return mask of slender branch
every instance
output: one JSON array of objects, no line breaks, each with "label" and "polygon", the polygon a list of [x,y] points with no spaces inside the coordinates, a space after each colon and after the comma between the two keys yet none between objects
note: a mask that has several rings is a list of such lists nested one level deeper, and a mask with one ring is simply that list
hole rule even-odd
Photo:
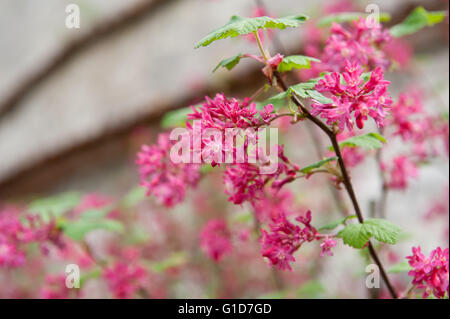
[{"label": "slender branch", "polygon": [[[293,95],[292,100],[302,112],[304,116],[315,124],[329,137],[337,157],[338,157],[338,163],[341,170],[343,183],[351,201],[359,222],[363,224],[364,220],[355,192],[349,174],[343,159],[339,144],[337,140],[336,133],[320,120],[312,115],[300,101],[297,96]],[[392,297],[396,300],[397,294],[391,283],[382,263],[381,262],[371,242],[369,240],[368,245],[369,252],[372,258],[379,267],[382,277]],[[283,91],[287,91],[287,87],[279,73],[275,71],[274,74],[278,84]]]},{"label": "slender branch", "polygon": [[[375,157],[377,164],[379,173],[379,177],[381,182],[381,196],[377,205],[376,210],[377,213],[380,218],[385,218],[386,214],[386,208],[387,198],[389,190],[387,186],[387,182],[383,171],[381,168],[382,164],[382,148],[381,148],[377,150]],[[383,130],[381,128],[379,131],[381,135],[383,134]]]}]

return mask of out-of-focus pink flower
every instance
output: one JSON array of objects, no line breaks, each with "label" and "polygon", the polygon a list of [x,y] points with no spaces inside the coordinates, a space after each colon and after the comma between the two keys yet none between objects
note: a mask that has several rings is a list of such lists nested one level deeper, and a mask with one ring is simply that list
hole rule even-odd
[{"label": "out-of-focus pink flower", "polygon": [[304,225],[303,228],[288,221],[284,213],[280,213],[277,217],[273,218],[272,222],[269,226],[270,231],[268,232],[261,228],[262,235],[261,242],[263,256],[269,259],[270,263],[280,269],[283,270],[287,269],[292,270],[290,263],[296,261],[292,254],[300,248],[303,243],[310,242],[319,238],[317,230],[310,224],[311,220],[311,212],[307,211],[306,216],[300,216],[295,219]]},{"label": "out-of-focus pink flower", "polygon": [[356,21],[353,21],[350,29],[346,29],[339,24],[333,23],[331,29],[331,34],[326,43],[321,61],[326,64],[326,69],[329,71],[342,72],[346,66],[346,61],[350,61],[363,66],[363,68],[369,71],[379,67],[384,71],[389,67],[390,63],[385,54],[381,49],[384,44],[390,41],[391,37],[388,30],[383,30],[381,24],[373,26],[368,23],[363,17]]},{"label": "out-of-focus pink flower", "polygon": [[355,3],[351,0],[337,0],[333,1],[324,3],[324,7],[323,11],[326,15],[335,13],[348,12],[352,12],[358,10],[358,9],[355,5]]},{"label": "out-of-focus pink flower", "polygon": [[227,227],[226,222],[222,219],[214,219],[209,221],[203,228],[200,235],[200,239],[201,247],[205,254],[210,258],[217,262],[220,261],[225,254],[230,252],[232,248],[231,241],[231,235]]},{"label": "out-of-focus pink flower", "polygon": [[41,288],[40,293],[40,297],[44,299],[68,299],[70,295],[71,289],[66,287],[66,275],[47,275],[45,281],[45,285]]},{"label": "out-of-focus pink flower", "polygon": [[278,190],[272,188],[268,188],[265,192],[263,197],[261,198],[253,204],[254,211],[256,216],[260,222],[264,222],[269,221],[277,217],[280,212],[284,212],[288,216],[292,213],[293,209],[294,200],[294,196],[292,192],[288,189],[284,189]]},{"label": "out-of-focus pink flower", "polygon": [[[366,155],[365,151],[361,148],[355,147],[354,148],[350,147],[346,147],[341,149],[342,156],[347,167],[354,167],[363,162],[366,156]],[[338,141],[340,142],[357,135],[355,131],[345,131],[345,132],[338,134],[337,137]],[[329,152],[330,157],[331,156],[335,156],[335,152]]]},{"label": "out-of-focus pink flower", "polygon": [[107,282],[108,286],[110,290],[113,294],[115,298],[126,299],[133,297],[134,294],[145,285],[148,274],[145,268],[134,263],[118,261],[112,265],[106,268],[103,273],[103,276]]},{"label": "out-of-focus pink flower", "polygon": [[449,212],[449,186],[447,185],[444,189],[441,195],[432,202],[432,206],[430,207],[425,216],[426,219],[432,219],[438,216],[447,216],[448,218]]},{"label": "out-of-focus pink flower", "polygon": [[329,256],[333,256],[333,252],[330,250],[336,246],[336,240],[332,239],[333,238],[326,237],[320,245],[321,249],[322,249],[320,255],[322,257],[326,255]]},{"label": "out-of-focus pink flower", "polygon": [[449,295],[449,249],[447,248],[443,250],[440,246],[431,252],[429,258],[426,258],[424,254],[421,251],[421,246],[411,248],[413,255],[405,257],[408,259],[409,263],[413,270],[409,271],[408,275],[413,277],[412,284],[419,289],[423,289],[423,298],[427,298],[431,293],[437,298],[444,298],[446,294]]},{"label": "out-of-focus pink flower", "polygon": [[383,50],[390,59],[396,62],[400,67],[400,68],[404,69],[408,67],[413,57],[413,49],[411,45],[406,41],[402,39],[397,38],[393,38],[385,44]]},{"label": "out-of-focus pink flower", "polygon": [[383,170],[388,170],[389,176],[389,180],[387,183],[387,187],[394,189],[406,189],[408,185],[409,180],[418,176],[418,170],[417,165],[406,156],[400,155],[392,160],[393,166],[389,169],[386,168],[386,164],[383,164],[382,167]]},{"label": "out-of-focus pink flower", "polygon": [[0,267],[17,267],[25,265],[26,258],[24,253],[23,246],[29,243],[34,242],[41,244],[47,240],[53,241],[56,245],[58,242],[58,234],[54,234],[54,223],[43,223],[39,217],[28,214],[21,216],[21,212],[17,209],[13,207],[7,207],[0,211]]},{"label": "out-of-focus pink flower", "polygon": [[157,144],[149,146],[143,145],[141,151],[137,155],[136,163],[138,164],[141,177],[141,185],[147,188],[147,195],[153,194],[161,203],[168,207],[171,207],[183,201],[188,187],[195,187],[200,178],[199,165],[195,164],[173,163],[170,158],[170,148],[176,142],[170,141],[168,133],[163,133],[158,136]]},{"label": "out-of-focus pink flower", "polygon": [[[314,101],[311,113],[316,116],[318,115],[327,120],[327,124],[331,125],[336,124],[342,133],[346,126],[349,131],[352,131],[355,121],[358,128],[362,129],[369,116],[373,118],[378,127],[383,127],[389,106],[393,103],[387,90],[390,82],[385,80],[382,69],[378,67],[373,71],[369,80],[365,84],[361,76],[363,72],[360,64],[347,61],[345,71],[341,74],[335,72],[330,74],[326,74],[324,79],[319,80],[315,88],[320,92],[331,97],[333,103],[325,104]],[[345,83],[340,82],[342,77],[345,81]]]}]

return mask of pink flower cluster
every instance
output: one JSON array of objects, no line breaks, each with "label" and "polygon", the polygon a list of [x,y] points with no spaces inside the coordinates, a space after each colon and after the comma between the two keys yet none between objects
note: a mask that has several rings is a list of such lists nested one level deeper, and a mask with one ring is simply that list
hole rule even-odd
[{"label": "pink flower cluster", "polygon": [[70,295],[70,292],[77,289],[68,289],[66,286],[66,275],[47,275],[45,279],[45,285],[41,288],[40,293],[40,297],[44,299],[68,299]]},{"label": "pink flower cluster", "polygon": [[[394,136],[400,136],[403,141],[413,143],[413,155],[417,156],[419,160],[424,160],[429,156],[437,155],[440,151],[436,141],[442,140],[447,151],[448,149],[448,122],[443,120],[439,117],[428,115],[424,110],[422,101],[423,97],[421,91],[415,89],[411,89],[406,92],[400,94],[397,103],[392,106],[391,111],[392,115],[388,123],[394,130]],[[432,147],[427,149],[427,145]]]},{"label": "pink flower cluster", "polygon": [[[201,136],[201,150],[202,160],[207,163],[211,163],[212,166],[216,166],[220,162],[224,162],[226,153],[232,154],[234,161],[237,157],[236,150],[234,146],[233,139],[227,139],[227,134],[241,134],[242,132],[231,130],[234,129],[240,129],[245,130],[246,136],[244,147],[246,151],[249,143],[256,144],[257,136],[255,129],[267,124],[277,115],[273,113],[274,108],[272,104],[267,104],[259,113],[256,108],[256,104],[247,99],[245,99],[241,102],[234,98],[229,99],[223,94],[217,94],[213,99],[206,97],[204,102],[201,107],[197,108],[192,107],[194,113],[188,114],[188,120],[200,120],[201,124],[200,127],[193,126],[187,121],[187,127],[192,130],[193,136]],[[218,131],[221,132],[221,136],[215,136],[208,133],[214,133]],[[227,133],[224,131],[230,129]]]},{"label": "pink flower cluster", "polygon": [[348,60],[363,66],[366,70],[372,70],[379,67],[385,70],[389,67],[390,63],[386,55],[382,49],[383,45],[387,43],[392,39],[388,30],[383,30],[381,24],[369,23],[365,18],[360,18],[352,23],[352,28],[346,29],[339,24],[333,23],[331,29],[331,34],[325,45],[324,54],[321,61],[326,64],[326,69],[329,71],[342,72],[345,67]]},{"label": "pink flower cluster", "polygon": [[113,294],[115,298],[126,299],[131,298],[144,285],[148,275],[146,269],[134,263],[130,263],[129,261],[122,262],[117,261],[112,265],[106,268],[103,273],[103,276],[106,280],[109,288]]},{"label": "pink flower cluster", "polygon": [[200,178],[199,165],[193,164],[173,163],[170,159],[170,149],[174,142],[169,139],[169,134],[163,133],[158,136],[157,144],[149,146],[143,145],[140,153],[138,153],[136,163],[138,164],[141,177],[141,185],[147,188],[147,195],[153,194],[161,203],[168,207],[171,207],[179,203],[184,199],[186,192],[188,186],[195,187]]},{"label": "pink flower cluster", "polygon": [[321,256],[327,255],[332,256],[331,248],[335,246],[337,242],[329,237],[319,234],[315,228],[311,224],[311,212],[307,211],[306,216],[298,216],[295,220],[303,224],[303,228],[290,222],[284,213],[280,213],[277,217],[273,218],[272,222],[269,226],[271,232],[261,229],[262,234],[261,243],[263,256],[269,259],[270,263],[279,269],[283,270],[287,269],[292,270],[290,263],[295,261],[293,254],[306,242],[310,242],[324,238],[321,248],[322,248]]},{"label": "pink flower cluster", "polygon": [[8,207],[0,211],[0,267],[16,267],[23,266],[26,261],[22,246],[31,242],[42,242],[50,238],[50,233],[52,228],[52,225],[43,224],[38,218],[30,215],[25,216],[25,220],[22,221],[19,214],[19,211],[14,208],[8,208]]},{"label": "pink flower cluster", "polygon": [[419,289],[423,289],[423,298],[427,298],[431,293],[437,298],[444,298],[446,294],[449,295],[449,249],[447,248],[443,250],[439,247],[432,251],[427,259],[421,251],[420,245],[418,248],[413,247],[412,250],[413,255],[405,257],[409,260],[410,265],[413,269],[407,274],[413,277],[412,284]]},{"label": "pink flower cluster", "polygon": [[214,219],[209,221],[203,228],[200,235],[200,241],[201,247],[205,254],[210,258],[217,262],[220,261],[225,254],[230,252],[232,248],[231,241],[231,235],[229,231],[225,221],[222,219]]},{"label": "pink flower cluster", "polygon": [[218,94],[212,99],[205,96],[205,102],[197,109],[192,107],[194,113],[188,114],[188,120],[201,120],[202,129],[206,129],[211,128],[221,130],[228,128],[239,128],[243,129],[260,126],[263,121],[267,121],[274,117],[273,110],[273,105],[267,105],[264,110],[259,112],[260,116],[259,118],[256,104],[247,99],[241,102],[234,98],[229,99],[223,94]]},{"label": "pink flower cluster", "polygon": [[294,181],[298,169],[297,165],[291,163],[284,154],[283,147],[278,145],[278,156],[279,160],[276,171],[270,174],[261,174],[260,170],[261,166],[269,165],[269,160],[259,156],[260,161],[256,164],[250,163],[240,163],[228,166],[224,174],[223,178],[225,186],[225,193],[229,196],[229,200],[235,204],[241,204],[247,201],[253,205],[264,197],[264,187],[270,183],[270,187],[275,190],[279,190],[287,183]]},{"label": "pink flower cluster", "polygon": [[387,90],[390,82],[385,80],[382,69],[378,67],[372,72],[369,80],[365,84],[362,78],[363,71],[360,64],[346,61],[345,71],[341,74],[336,72],[330,74],[326,74],[324,79],[321,79],[315,87],[319,92],[331,97],[332,102],[327,104],[323,104],[316,101],[312,104],[312,109],[311,113],[316,116],[320,115],[323,118],[327,120],[327,124],[332,125],[336,124],[341,132],[346,128],[352,132],[355,121],[358,128],[362,129],[369,116],[373,118],[378,127],[384,126],[388,108],[392,105],[392,101]]},{"label": "pink flower cluster", "polygon": [[392,161],[392,165],[389,169],[386,164],[382,163],[381,167],[384,171],[388,171],[389,175],[389,179],[386,186],[392,189],[406,189],[408,185],[411,178],[416,178],[418,175],[418,169],[415,163],[406,156],[401,155],[396,157]]}]

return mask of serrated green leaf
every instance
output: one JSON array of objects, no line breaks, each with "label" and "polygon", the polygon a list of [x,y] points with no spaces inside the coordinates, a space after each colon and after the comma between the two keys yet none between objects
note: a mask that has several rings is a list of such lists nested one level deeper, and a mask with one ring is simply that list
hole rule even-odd
[{"label": "serrated green leaf", "polygon": [[344,224],[349,220],[357,217],[355,216],[357,215],[352,215],[342,218],[341,218],[333,222],[318,228],[319,231],[328,230],[332,230],[339,226]]},{"label": "serrated green leaf", "polygon": [[307,166],[300,169],[300,173],[301,172],[306,174],[309,173],[313,170],[321,167],[327,163],[332,162],[330,161],[335,161],[339,158],[335,157],[330,157]]},{"label": "serrated green leaf", "polygon": [[282,62],[278,65],[278,71],[281,72],[285,72],[290,71],[293,69],[309,69],[310,67],[311,61],[314,62],[320,62],[320,60],[312,57],[301,55],[295,55],[291,56],[288,56],[283,58]]},{"label": "serrated green leaf", "polygon": [[388,273],[401,273],[410,271],[413,268],[409,265],[408,261],[405,260],[401,262],[394,265],[388,269]]},{"label": "serrated green leaf", "polygon": [[343,239],[344,243],[352,247],[359,249],[363,247],[372,237],[380,241],[391,245],[397,243],[399,237],[402,230],[397,226],[385,220],[381,219],[368,219],[362,224],[354,224],[348,225],[342,230],[338,233],[338,237]]},{"label": "serrated green leaf", "polygon": [[192,111],[191,107],[187,107],[183,108],[172,111],[166,112],[161,121],[161,127],[164,128],[184,127],[186,123],[188,114],[192,113]]},{"label": "serrated green leaf", "polygon": [[343,239],[344,244],[346,244],[354,248],[361,249],[369,240],[371,236],[366,232],[364,231],[363,226],[362,224],[352,224],[348,225],[342,230],[338,233],[338,237]]},{"label": "serrated green leaf", "polygon": [[[341,148],[346,147],[362,147],[368,149],[377,149],[382,147],[384,142],[385,143],[386,143],[386,139],[384,137],[377,133],[371,132],[373,133],[369,133],[361,135],[355,136],[340,142],[339,144]],[[328,149],[333,150],[332,146]]]},{"label": "serrated green leaf", "polygon": [[58,217],[69,211],[78,205],[81,198],[81,194],[77,192],[68,192],[45,198],[43,198],[32,201],[28,207],[28,212],[35,213],[40,215],[44,221],[48,222],[52,217]]},{"label": "serrated green leaf", "polygon": [[84,219],[80,219],[75,221],[66,222],[62,228],[65,235],[77,241],[83,240],[86,235],[93,230],[102,229],[114,232],[123,232],[124,228],[122,224],[118,221],[109,219],[99,220]]},{"label": "serrated green leaf", "polygon": [[391,35],[395,37],[399,37],[407,35],[412,34],[427,26],[432,26],[443,21],[446,15],[446,11],[428,11],[421,6],[419,6],[411,12],[403,22],[392,27],[390,30]]},{"label": "serrated green leaf", "polygon": [[[370,15],[366,13],[356,12],[343,12],[341,13],[340,13],[329,15],[319,20],[318,24],[316,24],[320,27],[328,26],[329,25],[333,22],[338,23],[342,23],[346,22],[355,21],[359,19],[360,17],[365,18],[366,18]],[[379,17],[380,21],[381,22],[385,22],[390,21],[391,17],[388,13],[380,13]]]},{"label": "serrated green leaf", "polygon": [[266,104],[273,103],[275,106],[275,103],[282,103],[279,101],[284,101],[289,98],[294,94],[301,98],[310,98],[324,104],[332,103],[332,100],[324,96],[320,93],[314,89],[315,86],[320,79],[321,78],[315,78],[308,81],[296,84],[288,88],[287,91],[278,94],[272,97],[265,101]]},{"label": "serrated green leaf", "polygon": [[363,225],[365,230],[373,237],[379,241],[385,243],[393,245],[397,243],[401,232],[401,228],[394,224],[393,224],[386,220],[382,219],[367,219]]},{"label": "serrated green leaf", "polygon": [[271,104],[273,105],[274,109],[275,112],[281,108],[285,107],[287,104],[287,103],[286,99],[274,99],[270,98],[270,99],[260,102],[255,102],[255,103],[257,110],[262,110],[266,105]]},{"label": "serrated green leaf", "polygon": [[307,17],[302,15],[295,16],[290,16],[282,18],[259,17],[251,18],[246,18],[238,16],[232,16],[229,22],[223,26],[215,30],[210,33],[196,44],[195,49],[203,46],[207,46],[213,42],[222,39],[247,34],[258,31],[260,29],[269,29],[273,28],[284,29],[288,27],[297,27],[302,23],[307,20]]},{"label": "serrated green leaf", "polygon": [[333,103],[333,100],[324,96],[319,92],[315,90],[307,90],[306,92],[309,97],[314,100],[322,104],[329,104]]},{"label": "serrated green leaf", "polygon": [[214,68],[213,72],[215,72],[218,68],[223,67],[229,70],[233,69],[240,61],[243,56],[240,52],[239,54],[229,58],[223,60]]}]

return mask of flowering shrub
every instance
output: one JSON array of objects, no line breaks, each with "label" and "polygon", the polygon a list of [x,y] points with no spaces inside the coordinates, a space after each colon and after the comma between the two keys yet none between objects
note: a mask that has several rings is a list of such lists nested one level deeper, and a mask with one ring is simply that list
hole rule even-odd
[{"label": "flowering shrub", "polygon": [[[71,261],[82,269],[81,285],[97,284],[103,287],[102,295],[117,298],[156,298],[180,295],[175,284],[187,274],[201,283],[211,266],[218,282],[214,297],[250,295],[267,291],[272,278],[280,291],[284,291],[283,277],[295,284],[307,283],[305,263],[313,261],[315,270],[324,259],[339,258],[342,249],[359,250],[379,271],[383,284],[381,296],[414,298],[421,297],[449,298],[448,248],[436,247],[427,259],[418,246],[401,264],[386,266],[398,260],[392,246],[402,239],[402,227],[388,220],[386,198],[389,192],[407,189],[419,176],[421,166],[438,157],[448,158],[448,117],[426,112],[424,95],[417,89],[408,89],[396,97],[390,91],[392,83],[384,78],[400,66],[407,68],[410,50],[400,37],[441,21],[446,14],[418,8],[403,22],[389,29],[362,14],[345,12],[350,3],[342,0],[341,5],[324,9],[329,15],[316,22],[301,14],[277,19],[259,7],[249,19],[235,16],[225,25],[209,34],[197,43],[198,48],[229,37],[243,36],[258,48],[259,53],[240,54],[221,61],[217,67],[230,70],[246,57],[258,61],[266,83],[255,95],[241,99],[218,93],[199,104],[164,116],[165,125],[178,129],[159,134],[156,143],[142,146],[136,159],[142,185],[122,199],[108,198],[98,194],[69,193],[35,201],[28,205],[0,206],[0,268],[10,270],[29,269],[28,277],[48,267],[42,256],[53,262]],[[355,171],[368,158],[374,158],[381,182],[380,194],[370,214],[360,203],[361,189],[355,186]],[[269,42],[276,39],[278,30],[306,26],[305,55],[286,55],[282,52],[272,53],[268,50]],[[73,290],[67,289],[67,277],[61,272],[42,276],[38,296],[44,298],[80,298],[89,296],[89,289]],[[283,133],[294,132],[297,145],[304,152],[315,150],[319,157],[317,162],[300,164],[289,145],[272,139],[276,126],[283,126]],[[432,206],[425,219],[429,220],[448,213],[448,196],[444,202]],[[318,183],[321,197],[330,195],[336,203],[334,208],[323,198],[323,206],[308,199]],[[31,293],[19,285],[11,285],[10,291],[0,291],[0,296],[27,296]],[[172,216],[172,210],[190,205],[194,207],[195,217],[192,221],[183,215]],[[394,272],[407,272],[412,279],[409,289],[392,278]],[[298,126],[310,129],[311,140],[296,135]],[[303,179],[310,185],[299,194],[295,192],[297,181]],[[323,209],[342,213],[339,219],[315,212]],[[202,193],[193,189],[202,188],[202,182],[210,183]],[[218,187],[223,194],[220,200],[214,196]],[[396,142],[402,146],[383,153]],[[242,282],[240,274],[247,271],[247,280]],[[300,79],[299,83],[288,85],[293,78]],[[174,119],[173,114],[182,114],[182,120]],[[399,55],[395,46],[406,51]],[[272,97],[262,99],[262,92]],[[269,266],[271,275],[264,274]],[[245,268],[242,259],[251,266]],[[156,203],[146,200],[155,197]]]}]

